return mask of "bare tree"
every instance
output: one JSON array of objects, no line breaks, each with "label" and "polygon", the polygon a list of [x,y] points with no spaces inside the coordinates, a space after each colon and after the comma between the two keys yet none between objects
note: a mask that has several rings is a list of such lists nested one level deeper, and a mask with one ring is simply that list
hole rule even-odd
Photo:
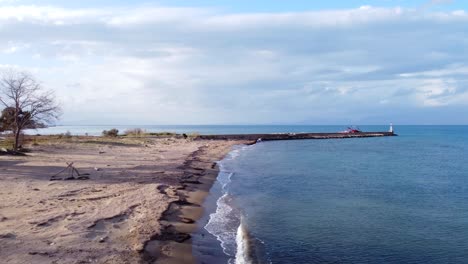
[{"label": "bare tree", "polygon": [[22,130],[30,128],[36,128],[45,126],[58,119],[60,112],[60,107],[56,104],[53,92],[44,90],[30,73],[9,69],[0,74],[0,102],[5,108],[2,114],[2,118],[4,129],[12,131],[14,138],[14,150],[18,150],[19,146],[19,141]]}]

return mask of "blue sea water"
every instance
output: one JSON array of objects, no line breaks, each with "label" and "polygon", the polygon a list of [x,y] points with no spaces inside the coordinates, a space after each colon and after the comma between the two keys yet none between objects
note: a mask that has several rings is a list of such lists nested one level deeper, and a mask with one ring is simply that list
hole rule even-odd
[{"label": "blue sea water", "polygon": [[375,263],[468,263],[468,126],[396,126],[397,137],[262,142],[252,146],[238,146],[220,163],[221,171],[206,204],[207,212],[201,223],[199,235],[194,235],[194,250],[200,261],[206,263]]}]

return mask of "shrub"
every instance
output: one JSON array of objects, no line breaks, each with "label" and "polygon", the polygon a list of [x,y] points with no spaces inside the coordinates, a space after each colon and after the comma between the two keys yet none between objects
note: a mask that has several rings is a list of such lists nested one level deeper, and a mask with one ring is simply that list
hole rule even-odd
[{"label": "shrub", "polygon": [[193,132],[193,133],[186,134],[185,133],[186,137],[184,135],[184,138],[191,141],[192,140],[198,139],[197,138],[201,135],[197,132]]},{"label": "shrub", "polygon": [[58,139],[71,139],[72,137],[72,136],[71,132],[67,131],[66,133],[63,133],[56,135]]},{"label": "shrub", "polygon": [[139,128],[135,128],[133,129],[129,129],[124,132],[125,135],[128,136],[140,136],[146,133],[145,132],[143,129]]},{"label": "shrub", "polygon": [[104,130],[102,133],[103,136],[108,137],[117,137],[119,132],[119,130],[114,128],[109,130]]},{"label": "shrub", "polygon": [[151,132],[153,133],[149,133],[147,134],[151,136],[162,137],[172,137],[177,135],[176,133],[170,132]]},{"label": "shrub", "polygon": [[189,134],[188,137],[193,138],[197,138],[201,135],[197,132],[193,132]]}]

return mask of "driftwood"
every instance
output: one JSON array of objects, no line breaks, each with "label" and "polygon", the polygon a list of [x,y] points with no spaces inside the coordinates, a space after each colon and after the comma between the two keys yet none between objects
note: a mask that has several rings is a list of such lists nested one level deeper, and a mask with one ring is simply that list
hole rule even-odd
[{"label": "driftwood", "polygon": [[[79,172],[74,166],[74,162],[66,162],[67,166],[64,169],[57,173],[51,176],[51,181],[58,180],[88,180],[89,178],[89,173],[81,174]],[[64,177],[57,177],[62,174],[64,175]]]},{"label": "driftwood", "polygon": [[0,156],[2,155],[19,156],[25,156],[27,155],[23,152],[10,150],[2,148],[1,150],[0,148]]}]

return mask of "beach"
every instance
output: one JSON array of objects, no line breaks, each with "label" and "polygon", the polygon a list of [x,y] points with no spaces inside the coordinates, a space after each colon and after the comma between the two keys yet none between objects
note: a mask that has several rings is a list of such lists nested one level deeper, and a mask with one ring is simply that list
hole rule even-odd
[{"label": "beach", "polygon": [[[196,220],[204,214],[201,205],[218,173],[216,162],[222,159],[234,145],[249,143],[241,140],[210,141],[173,138],[150,138],[146,137],[109,139],[98,137],[72,137],[68,138],[40,137],[31,137],[27,148],[31,150],[26,156],[0,156],[0,241],[0,257],[3,263],[193,263],[190,234],[196,229]],[[71,180],[70,168],[66,169],[70,163],[82,177],[78,179],[77,173]]]}]

